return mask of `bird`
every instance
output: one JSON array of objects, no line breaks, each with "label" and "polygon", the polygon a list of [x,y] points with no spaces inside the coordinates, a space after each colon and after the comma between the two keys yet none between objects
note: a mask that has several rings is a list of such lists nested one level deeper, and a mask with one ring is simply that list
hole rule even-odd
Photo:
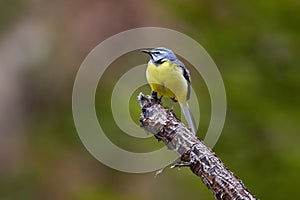
[{"label": "bird", "polygon": [[147,65],[146,74],[146,78],[149,84],[152,91],[152,96],[157,98],[157,94],[161,96],[160,98],[165,97],[171,98],[175,102],[179,102],[182,111],[184,115],[188,125],[193,133],[196,134],[197,130],[194,118],[190,110],[187,102],[190,98],[191,84],[191,79],[189,70],[185,66],[182,62],[178,59],[173,51],[164,47],[158,47],[151,50],[142,50],[140,51],[147,54],[151,57]]}]

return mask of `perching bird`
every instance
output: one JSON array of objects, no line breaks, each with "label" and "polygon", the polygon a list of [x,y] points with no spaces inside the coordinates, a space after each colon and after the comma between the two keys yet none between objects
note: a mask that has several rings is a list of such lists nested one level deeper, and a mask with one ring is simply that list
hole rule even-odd
[{"label": "perching bird", "polygon": [[179,102],[183,113],[188,124],[192,131],[196,134],[197,130],[194,119],[187,103],[190,97],[190,74],[188,70],[180,60],[176,56],[172,51],[163,47],[159,47],[152,50],[143,50],[141,51],[150,55],[150,60],[149,60],[146,72],[146,77],[149,84],[154,95],[158,94],[164,97],[168,97],[174,100]]}]

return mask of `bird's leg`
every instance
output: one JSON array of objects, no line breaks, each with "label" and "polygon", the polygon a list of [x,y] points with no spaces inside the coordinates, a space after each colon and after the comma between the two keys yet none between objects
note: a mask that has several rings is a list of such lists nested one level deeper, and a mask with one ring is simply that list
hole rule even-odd
[{"label": "bird's leg", "polygon": [[159,103],[161,103],[161,100],[163,96],[162,95],[159,99],[157,93],[158,92],[152,91],[152,94],[151,95],[154,100]]},{"label": "bird's leg", "polygon": [[163,96],[161,95],[159,99],[158,99],[161,104],[162,98]]},{"label": "bird's leg", "polygon": [[152,91],[151,95],[154,100],[157,101],[158,99],[157,92],[153,91]]}]

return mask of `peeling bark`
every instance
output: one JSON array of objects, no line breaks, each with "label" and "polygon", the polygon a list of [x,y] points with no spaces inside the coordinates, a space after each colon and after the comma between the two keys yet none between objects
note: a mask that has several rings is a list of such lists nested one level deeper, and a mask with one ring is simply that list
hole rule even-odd
[{"label": "peeling bark", "polygon": [[189,166],[192,172],[196,175],[200,177],[205,184],[213,193],[216,199],[225,200],[233,199],[242,200],[252,200],[256,199],[247,189],[243,183],[231,172],[209,147],[205,146],[203,142],[192,133],[181,121],[177,119],[172,111],[162,106],[158,100],[151,97],[140,94],[138,100],[142,108],[142,113],[140,117],[141,126],[147,131],[152,133],[159,141],[161,140],[166,144],[168,148],[180,155],[180,162],[173,165],[176,167]]}]

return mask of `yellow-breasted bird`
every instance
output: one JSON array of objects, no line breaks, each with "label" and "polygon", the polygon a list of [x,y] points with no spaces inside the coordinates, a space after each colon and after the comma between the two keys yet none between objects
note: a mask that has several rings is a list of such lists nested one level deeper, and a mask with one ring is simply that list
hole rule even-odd
[{"label": "yellow-breasted bird", "polygon": [[142,50],[142,52],[149,54],[150,58],[147,68],[146,73],[146,77],[152,91],[152,95],[156,96],[158,93],[162,97],[168,97],[180,103],[181,109],[190,128],[196,134],[197,130],[194,119],[187,103],[190,97],[190,82],[191,84],[190,74],[188,70],[180,60],[176,56],[172,51],[163,47],[159,47],[152,50]]}]

